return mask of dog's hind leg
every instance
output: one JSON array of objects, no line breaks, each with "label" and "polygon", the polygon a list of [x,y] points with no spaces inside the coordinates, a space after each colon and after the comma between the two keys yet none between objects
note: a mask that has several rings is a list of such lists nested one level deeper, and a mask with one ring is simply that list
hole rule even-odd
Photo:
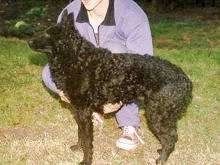
[{"label": "dog's hind leg", "polygon": [[92,117],[92,113],[90,109],[84,109],[82,110],[76,110],[75,114],[74,116],[78,126],[78,140],[77,145],[71,147],[72,151],[73,150],[81,148],[84,154],[83,161],[79,164],[88,165],[92,164],[93,146],[93,128]]},{"label": "dog's hind leg", "polygon": [[181,94],[176,91],[176,87],[172,86],[169,86],[165,87],[156,93],[153,93],[152,95],[146,103],[146,116],[148,124],[148,126],[151,131],[156,137],[160,142],[162,146],[163,147],[157,151],[160,155],[158,159],[157,160],[157,164],[164,164],[175,147],[175,143],[176,143],[178,139],[177,128],[177,121],[182,112],[185,107],[186,106],[183,106],[184,99],[182,98]]},{"label": "dog's hind leg", "polygon": [[[176,126],[176,123],[174,123],[164,122],[163,116],[157,116],[158,118],[156,121],[154,117],[154,119],[149,116],[147,118],[149,128],[156,137],[160,142],[162,147],[161,149],[158,149],[158,153],[160,154],[159,158],[155,161],[157,162],[155,163],[163,165],[165,163],[169,156],[173,151],[175,147],[175,143],[177,142],[178,138]],[[157,122],[157,123],[154,122],[158,121]],[[164,125],[168,124],[167,125],[167,126]]]}]

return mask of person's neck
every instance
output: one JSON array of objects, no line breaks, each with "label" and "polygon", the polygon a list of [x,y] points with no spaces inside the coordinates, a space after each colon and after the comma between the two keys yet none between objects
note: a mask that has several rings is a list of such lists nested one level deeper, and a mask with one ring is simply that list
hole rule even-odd
[{"label": "person's neck", "polygon": [[87,11],[91,18],[97,20],[104,20],[105,17],[108,9],[109,4],[109,0],[102,0],[94,9]]}]

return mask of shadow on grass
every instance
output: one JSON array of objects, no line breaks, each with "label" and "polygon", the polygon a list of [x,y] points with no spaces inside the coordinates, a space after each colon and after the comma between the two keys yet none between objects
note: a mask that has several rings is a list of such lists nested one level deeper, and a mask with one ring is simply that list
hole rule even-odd
[{"label": "shadow on grass", "polygon": [[38,66],[45,66],[46,65],[48,60],[47,59],[47,55],[46,54],[38,53],[34,53],[30,55],[29,58],[30,63]]}]

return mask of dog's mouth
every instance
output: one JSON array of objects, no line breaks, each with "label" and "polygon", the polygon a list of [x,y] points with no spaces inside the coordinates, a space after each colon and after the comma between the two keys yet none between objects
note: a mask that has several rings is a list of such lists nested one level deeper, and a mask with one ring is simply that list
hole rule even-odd
[{"label": "dog's mouth", "polygon": [[38,48],[34,49],[32,49],[38,52],[47,53],[52,53],[51,47],[47,46],[49,47],[46,47],[43,49]]},{"label": "dog's mouth", "polygon": [[34,44],[34,41],[30,40],[28,42],[29,47],[33,50],[38,52],[47,53],[52,53],[52,47],[50,46],[45,46],[44,44],[43,48],[40,48]]}]

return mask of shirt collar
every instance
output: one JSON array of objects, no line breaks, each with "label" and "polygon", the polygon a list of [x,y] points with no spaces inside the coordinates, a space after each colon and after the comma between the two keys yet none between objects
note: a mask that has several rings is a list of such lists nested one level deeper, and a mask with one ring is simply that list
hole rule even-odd
[{"label": "shirt collar", "polygon": [[[114,8],[114,0],[109,0],[109,6],[107,10],[107,12],[105,18],[101,24],[102,25],[110,26],[114,26],[115,24]],[[81,7],[77,17],[76,20],[76,22],[82,23],[89,22],[89,20],[87,12],[85,6],[84,7],[83,3],[81,3]]]}]

